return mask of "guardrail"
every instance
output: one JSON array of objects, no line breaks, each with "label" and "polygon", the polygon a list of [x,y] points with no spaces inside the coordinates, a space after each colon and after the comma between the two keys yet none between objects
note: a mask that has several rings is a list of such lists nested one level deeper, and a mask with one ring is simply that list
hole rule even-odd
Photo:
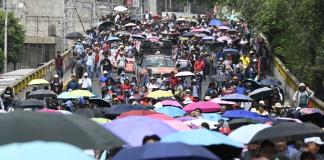
[{"label": "guardrail", "polygon": [[[36,69],[31,73],[27,75],[26,75],[21,79],[16,82],[9,87],[13,88],[14,94],[16,95],[23,91],[23,90],[27,88],[28,84],[31,80],[36,79],[43,78],[49,81],[51,81],[56,72],[55,68],[54,59],[46,63],[42,66]],[[72,50],[70,49],[65,52],[62,55],[64,58],[63,70],[66,71],[71,68],[71,64]]]},{"label": "guardrail", "polygon": [[[281,76],[285,81],[288,86],[289,86],[295,91],[297,91],[299,87],[300,81],[287,69],[278,57],[274,56],[272,56],[272,63],[277,71],[278,71]],[[317,98],[317,97],[313,97],[310,99],[310,103],[312,106],[313,107],[324,109],[324,102]]]}]

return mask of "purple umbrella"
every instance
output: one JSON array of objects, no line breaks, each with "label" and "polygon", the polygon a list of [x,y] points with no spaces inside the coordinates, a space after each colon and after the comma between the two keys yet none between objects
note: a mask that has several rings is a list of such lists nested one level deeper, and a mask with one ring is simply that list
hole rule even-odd
[{"label": "purple umbrella", "polygon": [[120,138],[125,141],[128,145],[133,146],[141,146],[143,138],[146,136],[155,134],[162,138],[163,137],[169,134],[177,132],[177,130],[173,128],[166,123],[160,120],[155,119],[146,117],[134,116],[131,116],[123,118],[117,119],[109,123],[104,124],[104,127],[108,130],[113,133]]}]

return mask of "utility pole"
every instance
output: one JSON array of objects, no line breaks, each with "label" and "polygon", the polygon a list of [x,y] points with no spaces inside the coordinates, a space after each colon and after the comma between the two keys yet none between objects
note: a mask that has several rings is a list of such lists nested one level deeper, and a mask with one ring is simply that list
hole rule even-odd
[{"label": "utility pole", "polygon": [[5,21],[4,36],[4,57],[3,61],[4,65],[4,69],[3,70],[5,74],[8,70],[7,65],[7,35],[8,21],[8,17],[7,4],[7,0],[4,1],[5,5],[4,3],[5,11]]}]

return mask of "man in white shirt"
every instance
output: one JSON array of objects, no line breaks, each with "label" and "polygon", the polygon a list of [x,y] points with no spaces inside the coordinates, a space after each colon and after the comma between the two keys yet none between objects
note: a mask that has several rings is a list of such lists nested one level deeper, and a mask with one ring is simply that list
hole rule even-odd
[{"label": "man in white shirt", "polygon": [[92,82],[90,78],[88,78],[88,74],[86,71],[83,76],[79,81],[79,83],[81,87],[82,88],[80,89],[87,90],[91,91],[92,89]]},{"label": "man in white shirt", "polygon": [[86,57],[85,58],[86,65],[87,71],[88,75],[89,73],[89,78],[92,79],[93,77],[94,68],[95,64],[95,56],[94,56],[92,51],[89,51]]}]

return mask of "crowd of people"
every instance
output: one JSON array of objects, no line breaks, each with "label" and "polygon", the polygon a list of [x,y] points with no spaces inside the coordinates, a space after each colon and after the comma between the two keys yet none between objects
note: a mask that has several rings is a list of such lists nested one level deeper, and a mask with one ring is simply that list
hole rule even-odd
[{"label": "crowd of people", "polygon": [[[63,75],[63,58],[58,51],[55,60],[55,64],[57,72],[50,84],[50,90],[58,94],[80,89],[95,92],[94,85],[98,85],[100,90],[96,96],[109,102],[113,105],[124,104],[147,106],[154,106],[163,99],[147,98],[148,93],[160,90],[173,92],[174,98],[184,106],[193,103],[203,101],[207,102],[213,99],[233,94],[249,95],[255,90],[265,86],[272,90],[271,94],[254,99],[246,108],[245,103],[225,104],[219,113],[243,107],[262,116],[271,118],[282,117],[299,118],[301,114],[299,110],[308,107],[309,99],[315,94],[303,83],[299,84],[299,89],[292,98],[295,104],[288,104],[278,82],[264,84],[260,82],[269,80],[266,73],[269,52],[263,38],[253,33],[246,22],[242,18],[237,21],[227,20],[211,23],[216,18],[199,15],[185,19],[174,14],[165,16],[155,15],[146,12],[143,19],[134,19],[126,13],[120,12],[113,16],[102,17],[98,27],[88,30],[84,39],[77,40],[73,50],[73,66],[71,71],[72,75],[65,87],[62,81]],[[304,145],[294,142],[282,141],[274,143],[270,141],[265,141],[258,145],[250,144],[243,151],[241,159],[248,160],[260,157],[264,159],[317,160],[323,158],[317,153],[324,142],[318,137],[311,137],[304,140]],[[147,72],[141,73],[142,78],[138,77],[135,66],[142,55],[141,44],[145,39],[158,46],[162,40],[168,40],[172,42],[172,49],[169,55],[174,60],[174,67],[179,71],[162,74],[154,74],[151,68],[146,68]],[[57,103],[52,107],[73,111],[90,104],[87,97],[76,100],[69,100],[64,104]],[[8,88],[2,96],[3,108],[6,111],[13,99],[12,89]],[[230,134],[228,122],[220,121],[216,130],[226,134]],[[159,141],[161,137],[148,135],[142,142],[146,143]],[[187,115],[197,118],[202,118],[202,110],[198,108]],[[132,73],[125,70],[131,64],[130,60],[135,60]],[[190,71],[193,75],[183,76],[177,76],[178,72]],[[199,127],[211,129],[210,124],[202,123]],[[113,149],[109,156],[113,156],[117,149]],[[160,54],[155,52],[150,54]],[[208,86],[204,86],[207,82]]]}]

